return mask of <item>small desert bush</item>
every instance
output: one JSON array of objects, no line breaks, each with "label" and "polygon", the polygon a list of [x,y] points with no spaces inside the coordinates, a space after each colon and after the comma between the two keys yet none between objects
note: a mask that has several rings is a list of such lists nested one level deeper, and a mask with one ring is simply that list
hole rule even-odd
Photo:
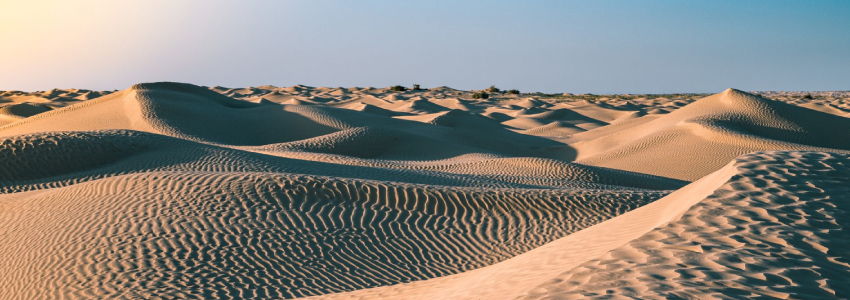
[{"label": "small desert bush", "polygon": [[488,99],[490,95],[484,92],[474,92],[472,96],[473,99]]},{"label": "small desert bush", "polygon": [[513,94],[515,95],[520,93],[519,90],[515,89],[512,89],[507,91],[509,94]]},{"label": "small desert bush", "polygon": [[420,85],[418,84],[413,84],[413,86],[412,90],[421,90]]},{"label": "small desert bush", "polygon": [[489,89],[487,90],[492,93],[496,93],[500,92],[500,89],[496,88],[495,85],[491,85]]},{"label": "small desert bush", "polygon": [[391,87],[391,91],[395,91],[399,92],[401,91],[405,91],[407,90],[404,86],[398,85],[396,85]]},{"label": "small desert bush", "polygon": [[814,98],[810,95],[812,94],[807,94],[803,96],[802,95],[802,99],[812,99]]}]

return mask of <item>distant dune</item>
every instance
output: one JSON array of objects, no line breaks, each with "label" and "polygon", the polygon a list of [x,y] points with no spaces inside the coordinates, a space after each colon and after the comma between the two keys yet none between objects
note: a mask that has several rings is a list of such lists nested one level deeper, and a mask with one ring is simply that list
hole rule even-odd
[{"label": "distant dune", "polygon": [[850,225],[850,93],[749,93],[733,89],[705,97],[692,95],[564,95],[489,93],[489,99],[472,99],[472,92],[443,87],[424,90],[393,91],[389,88],[258,87],[228,88],[164,82],[138,84],[121,91],[56,90],[30,93],[16,91],[0,92],[0,279],[0,299],[561,299],[850,299],[850,236],[843,230]]},{"label": "distant dune", "polygon": [[696,180],[717,169],[735,157],[749,152],[782,149],[827,151],[831,149],[850,150],[850,139],[836,138],[850,135],[850,119],[756,96],[732,89],[728,89],[722,93],[702,99],[665,115],[639,123],[634,121],[612,125],[605,130],[585,132],[572,136],[577,142],[570,144],[579,150],[578,162],[687,180]]}]

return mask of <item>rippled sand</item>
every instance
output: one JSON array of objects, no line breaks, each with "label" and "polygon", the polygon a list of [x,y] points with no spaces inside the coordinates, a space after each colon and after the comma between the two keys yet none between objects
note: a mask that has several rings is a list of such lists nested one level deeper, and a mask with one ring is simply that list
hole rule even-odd
[{"label": "rippled sand", "polygon": [[762,93],[772,99],[732,89],[700,99],[688,96],[580,99],[496,93],[489,99],[470,99],[471,93],[444,87],[402,92],[371,88],[258,87],[241,89],[209,88],[179,83],[145,83],[120,91],[56,90],[36,93],[0,92],[0,228],[0,299],[237,299],[322,298],[345,299],[573,299],[850,298],[846,205],[850,183],[850,124],[847,93],[825,93],[802,101],[799,95]]}]

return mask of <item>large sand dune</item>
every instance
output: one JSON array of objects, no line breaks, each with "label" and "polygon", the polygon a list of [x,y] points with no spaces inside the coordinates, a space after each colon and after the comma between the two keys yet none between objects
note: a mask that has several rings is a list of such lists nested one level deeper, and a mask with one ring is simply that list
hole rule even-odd
[{"label": "large sand dune", "polygon": [[804,150],[850,149],[850,139],[838,138],[850,135],[850,119],[756,96],[732,89],[728,89],[722,93],[702,99],[672,112],[641,124],[623,123],[599,130],[580,133],[571,137],[575,142],[571,143],[579,152],[578,161],[586,164],[610,167],[687,180],[695,180],[706,175],[739,155],[755,151],[791,149]]},{"label": "large sand dune", "polygon": [[825,94],[806,101],[794,94],[761,93],[769,98],[732,89],[697,100],[692,96],[633,96],[618,98],[493,94],[490,99],[471,99],[471,93],[445,87],[399,92],[381,88],[252,87],[243,89],[209,88],[177,83],[145,83],[120,91],[57,90],[32,93],[0,92],[0,248],[0,299],[172,299],[270,299],[311,297],[341,299],[514,299],[641,298],[682,299],[772,297],[805,299],[850,297],[845,194],[850,190],[850,126],[846,93]]}]

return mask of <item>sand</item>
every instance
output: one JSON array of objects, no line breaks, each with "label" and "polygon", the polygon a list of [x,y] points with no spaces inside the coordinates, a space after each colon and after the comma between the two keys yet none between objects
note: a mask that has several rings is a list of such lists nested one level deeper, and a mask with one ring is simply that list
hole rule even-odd
[{"label": "sand", "polygon": [[321,299],[704,299],[719,298],[840,299],[850,297],[845,194],[850,191],[849,92],[816,93],[808,100],[799,93],[751,93],[730,89],[714,95],[564,96],[492,94],[490,99],[472,99],[470,92],[448,88],[395,92],[387,88],[257,87],[244,88],[204,87],[179,83],[144,83],[119,91],[55,90],[43,92],[0,92],[0,282],[0,299],[246,299],[316,298]]}]

